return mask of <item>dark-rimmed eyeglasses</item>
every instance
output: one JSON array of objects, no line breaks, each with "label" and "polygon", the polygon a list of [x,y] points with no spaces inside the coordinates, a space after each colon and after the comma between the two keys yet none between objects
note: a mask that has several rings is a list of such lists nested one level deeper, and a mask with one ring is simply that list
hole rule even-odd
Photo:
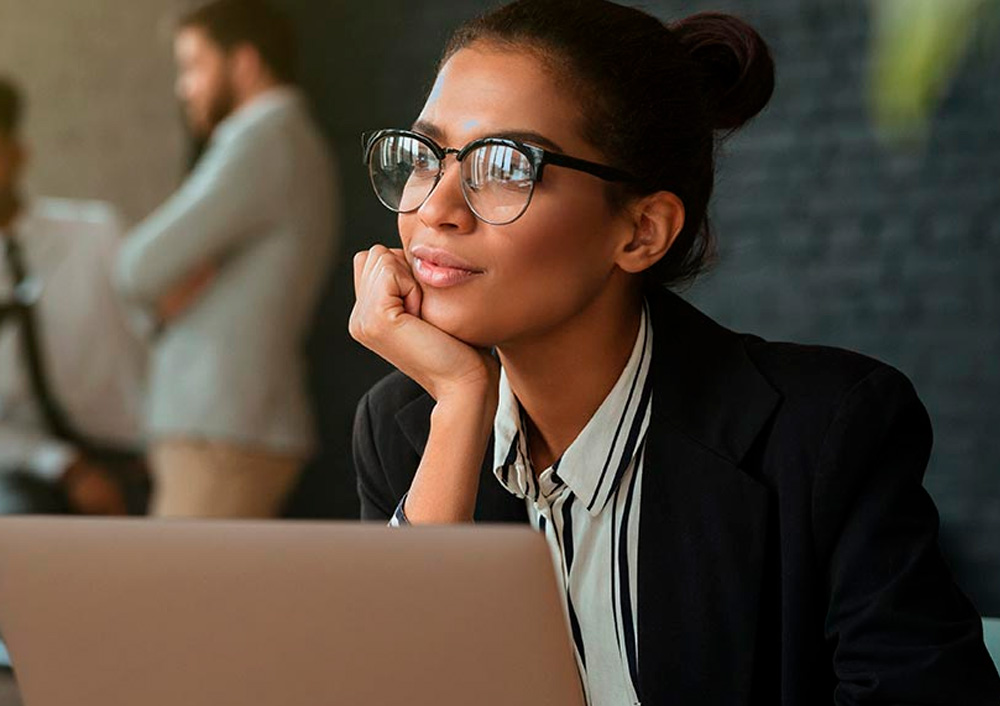
[{"label": "dark-rimmed eyeglasses", "polygon": [[470,209],[481,221],[493,225],[507,225],[523,215],[531,201],[536,183],[541,182],[545,166],[551,164],[587,173],[607,181],[633,181],[631,175],[612,167],[553,152],[513,139],[494,137],[476,139],[459,149],[442,147],[429,137],[410,130],[387,129],[363,134],[364,159],[375,193],[383,205],[397,213],[409,213],[418,209],[426,202],[443,175],[446,155],[453,153],[460,165],[462,193]]}]

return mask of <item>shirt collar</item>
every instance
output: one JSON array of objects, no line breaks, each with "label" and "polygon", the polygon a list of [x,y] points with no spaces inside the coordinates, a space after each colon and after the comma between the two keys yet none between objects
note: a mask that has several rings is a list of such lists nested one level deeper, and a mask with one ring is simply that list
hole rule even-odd
[{"label": "shirt collar", "polygon": [[650,408],[649,374],[652,355],[653,334],[647,308],[644,304],[639,328],[630,358],[614,386],[581,432],[552,467],[535,476],[528,456],[523,413],[504,372],[501,368],[498,407],[494,424],[494,475],[510,493],[536,501],[556,491],[564,484],[586,505],[593,516],[599,514],[621,480],[621,471],[627,467],[641,448]]},{"label": "shirt collar", "polygon": [[235,111],[218,124],[212,137],[212,142],[228,141],[258,123],[276,110],[299,101],[302,93],[296,88],[289,86],[279,86],[266,90]]}]

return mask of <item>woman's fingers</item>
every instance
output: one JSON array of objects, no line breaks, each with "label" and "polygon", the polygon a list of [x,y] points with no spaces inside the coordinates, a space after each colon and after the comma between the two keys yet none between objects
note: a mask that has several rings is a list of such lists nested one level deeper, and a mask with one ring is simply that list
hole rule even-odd
[{"label": "woman's fingers", "polygon": [[400,292],[403,298],[404,309],[406,313],[418,317],[420,316],[420,309],[422,298],[422,290],[413,275],[409,263],[406,262],[403,249],[393,249],[389,251],[403,267],[402,271],[405,276],[396,283],[400,288]]},{"label": "woman's fingers", "polygon": [[362,268],[362,275],[361,280],[364,285],[370,285],[373,273],[378,270],[381,264],[381,256],[389,250],[381,245],[374,245],[369,249]]},{"label": "woman's fingers", "polygon": [[394,317],[404,313],[419,317],[421,296],[421,291],[401,250],[390,250],[383,248],[376,253],[376,261],[372,269],[371,279],[378,294],[386,298],[382,302]]},{"label": "woman's fingers", "polygon": [[421,296],[420,288],[413,276],[401,250],[391,250],[381,245],[375,245],[367,251],[359,252],[353,261],[356,302],[352,312],[350,330],[353,337],[367,345],[383,335],[381,332],[399,323],[398,318],[404,314],[419,316]]},{"label": "woman's fingers", "polygon": [[362,277],[364,269],[370,254],[370,251],[361,251],[356,253],[353,259],[353,265],[354,287],[356,301],[359,298],[362,284]]}]

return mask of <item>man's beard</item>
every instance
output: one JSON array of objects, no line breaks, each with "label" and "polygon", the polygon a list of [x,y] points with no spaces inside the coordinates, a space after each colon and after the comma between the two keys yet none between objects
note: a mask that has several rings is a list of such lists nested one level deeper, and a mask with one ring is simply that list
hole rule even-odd
[{"label": "man's beard", "polygon": [[211,97],[204,116],[204,121],[192,121],[191,130],[195,138],[206,142],[221,122],[231,115],[235,108],[236,101],[232,85],[228,78],[220,83],[218,89]]},{"label": "man's beard", "polygon": [[226,80],[221,84],[218,92],[214,95],[212,100],[209,105],[207,118],[209,125],[209,132],[213,132],[224,119],[226,118],[234,111],[236,102],[232,85],[230,81]]}]

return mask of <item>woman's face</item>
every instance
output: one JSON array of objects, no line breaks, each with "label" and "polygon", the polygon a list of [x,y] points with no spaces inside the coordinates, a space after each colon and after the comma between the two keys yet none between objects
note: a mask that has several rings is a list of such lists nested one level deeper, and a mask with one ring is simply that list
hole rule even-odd
[{"label": "woman's face", "polygon": [[[624,282],[614,262],[617,245],[612,234],[616,224],[621,230],[622,216],[612,211],[605,194],[605,183],[592,175],[548,164],[525,213],[510,225],[494,226],[477,220],[461,193],[459,169],[453,156],[448,156],[441,181],[419,210],[399,215],[398,226],[406,257],[423,289],[421,315],[427,321],[458,338],[478,346],[502,345],[542,337],[577,315],[615,282]],[[414,128],[446,147],[459,148],[478,137],[507,136],[579,158],[603,163],[607,160],[578,134],[583,108],[559,82],[542,61],[529,52],[515,52],[477,43],[454,54],[443,67]]]}]

